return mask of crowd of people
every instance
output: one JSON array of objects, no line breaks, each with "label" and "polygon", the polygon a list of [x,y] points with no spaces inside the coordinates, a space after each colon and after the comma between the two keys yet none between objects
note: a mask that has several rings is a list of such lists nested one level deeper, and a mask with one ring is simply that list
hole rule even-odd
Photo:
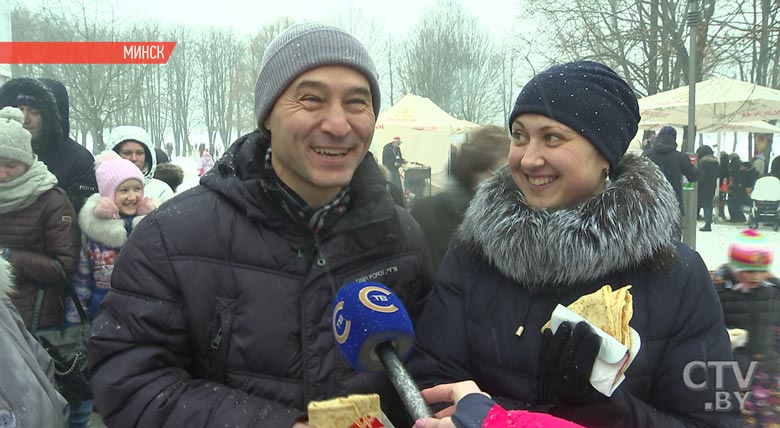
[{"label": "crowd of people", "polygon": [[[369,151],[382,99],[375,64],[365,47],[349,33],[330,25],[307,23],[290,26],[270,43],[261,61],[254,97],[256,129],[239,137],[221,156],[200,150],[199,185],[176,195],[182,172],[159,163],[172,154],[156,150],[147,131],[129,124],[112,129],[107,152],[94,157],[69,137],[67,92],[59,81],[15,78],[0,87],[0,307],[0,359],[14,380],[0,398],[0,421],[18,427],[85,426],[95,410],[109,427],[309,427],[306,410],[308,402],[359,393],[378,393],[384,414],[398,427],[719,427],[762,426],[774,410],[759,399],[713,412],[711,405],[720,392],[743,393],[734,373],[688,372],[691,363],[759,362],[763,379],[777,379],[777,281],[770,272],[772,254],[759,232],[745,232],[730,249],[730,264],[713,278],[699,255],[680,241],[682,176],[700,181],[701,205],[710,228],[717,179],[725,179],[711,149],[700,149],[698,171],[676,147],[674,128],[662,129],[645,157],[626,153],[641,118],[635,92],[618,73],[598,62],[576,61],[552,66],[533,77],[516,97],[505,127],[485,126],[471,133],[458,151],[451,187],[408,208],[390,193],[401,184],[397,169],[405,164],[398,138],[385,146],[379,163]],[[367,278],[378,280],[399,296],[415,327],[415,344],[408,366],[435,416],[412,421],[386,374],[355,371],[344,362],[332,332],[331,303],[340,286]],[[603,346],[601,334],[587,321],[561,323],[554,331],[545,326],[557,305],[565,306],[607,285],[615,290],[631,285],[631,327],[642,343],[620,383],[608,395],[594,388],[590,380]],[[80,323],[82,308],[93,325],[88,341],[89,399],[63,399],[56,387],[62,373],[28,331],[32,323],[45,327]],[[752,187],[742,164],[729,174],[729,201]],[[749,331],[750,341],[735,353],[726,326]]]}]

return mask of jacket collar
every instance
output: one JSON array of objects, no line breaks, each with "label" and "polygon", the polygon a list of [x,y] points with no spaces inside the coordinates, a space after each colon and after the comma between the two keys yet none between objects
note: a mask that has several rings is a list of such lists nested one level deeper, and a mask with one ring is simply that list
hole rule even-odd
[{"label": "jacket collar", "polygon": [[[274,227],[288,227],[292,222],[278,203],[264,191],[262,181],[270,179],[264,171],[265,154],[271,142],[256,130],[237,139],[215,165],[213,169],[201,178],[201,184],[226,198],[237,207],[246,211],[247,216],[255,221]],[[395,205],[385,187],[382,175],[370,151],[356,170],[351,183],[350,200],[350,207],[345,215],[334,227],[333,232],[340,231],[395,214]]]},{"label": "jacket collar", "polygon": [[648,159],[626,154],[618,166],[615,180],[604,192],[587,200],[572,208],[553,211],[537,210],[526,205],[523,195],[516,187],[506,166],[482,183],[457,234],[457,242],[484,258],[504,275],[514,280],[530,291],[538,291],[547,286],[565,289],[583,282],[595,280],[615,272],[634,269],[645,266],[659,268],[667,267],[675,257],[680,218],[679,207],[673,190],[659,170]]}]

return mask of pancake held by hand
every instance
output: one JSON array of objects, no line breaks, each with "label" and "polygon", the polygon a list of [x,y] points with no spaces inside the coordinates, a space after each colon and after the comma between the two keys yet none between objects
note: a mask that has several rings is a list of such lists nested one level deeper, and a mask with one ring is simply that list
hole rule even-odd
[{"label": "pancake held by hand", "polygon": [[[610,285],[604,285],[602,288],[593,293],[582,296],[566,308],[584,318],[593,325],[616,339],[628,348],[631,349],[631,339],[629,323],[633,315],[633,303],[632,296],[629,290],[631,286],[629,285],[613,291]],[[550,321],[542,329],[550,328]]]}]

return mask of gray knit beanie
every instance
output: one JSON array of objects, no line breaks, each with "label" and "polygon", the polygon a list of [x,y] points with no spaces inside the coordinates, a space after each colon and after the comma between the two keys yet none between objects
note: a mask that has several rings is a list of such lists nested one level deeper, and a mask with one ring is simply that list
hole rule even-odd
[{"label": "gray knit beanie", "polygon": [[263,124],[279,96],[300,74],[317,67],[331,65],[341,65],[355,69],[365,76],[369,83],[375,116],[378,116],[381,103],[380,92],[375,65],[365,47],[353,36],[336,27],[318,23],[304,23],[291,26],[273,40],[267,48],[262,59],[255,89],[255,112],[258,128],[265,136],[269,135]]},{"label": "gray knit beanie", "polygon": [[24,115],[18,108],[12,107],[6,107],[0,110],[0,157],[9,159],[23,163],[29,167],[35,159],[31,145],[31,136],[30,132],[23,128]]}]

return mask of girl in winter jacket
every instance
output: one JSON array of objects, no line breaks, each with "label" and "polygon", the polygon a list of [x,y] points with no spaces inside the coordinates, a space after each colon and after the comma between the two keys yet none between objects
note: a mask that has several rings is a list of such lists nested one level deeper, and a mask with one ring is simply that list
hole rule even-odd
[{"label": "girl in winter jacket", "polygon": [[[95,170],[99,193],[89,196],[79,214],[79,224],[82,230],[82,249],[73,283],[77,295],[90,320],[94,318],[102,300],[110,289],[110,278],[121,249],[132,230],[144,216],[155,208],[152,199],[144,197],[144,174],[130,161],[122,158],[113,151],[105,151],[97,157]],[[86,428],[92,411],[92,401],[87,400],[79,403],[71,403],[70,428],[81,427]],[[72,299],[67,297],[65,305],[65,317],[67,323],[80,323],[79,314]]]},{"label": "girl in winter jacket", "polygon": [[[122,158],[112,151],[106,151],[96,158],[96,176],[99,192],[88,198],[79,214],[79,223],[82,230],[82,248],[76,273],[74,277],[74,287],[78,296],[90,319],[94,317],[102,300],[110,288],[110,278],[121,249],[132,229],[141,221],[143,217],[155,208],[151,199],[144,196],[144,176],[132,162]],[[71,323],[79,323],[79,314],[69,298],[66,304],[66,320]]]},{"label": "girl in winter jacket", "polygon": [[[699,255],[676,239],[681,217],[674,190],[659,170],[649,159],[624,154],[641,121],[635,92],[614,71],[599,62],[579,61],[552,67],[535,76],[520,92],[508,121],[512,142],[507,165],[482,182],[439,269],[437,282],[415,327],[416,355],[408,365],[419,385],[428,386],[471,379],[505,409],[544,412],[589,428],[736,427],[742,425],[736,393],[740,392],[734,373],[707,369],[732,359],[728,336],[709,272]],[[607,285],[614,290],[631,285],[633,315],[629,324],[639,338],[639,347],[621,382],[600,383],[602,394],[589,381],[600,353],[601,339],[586,322],[561,324],[554,333],[545,326],[557,305],[567,306]],[[714,410],[714,401],[727,393],[732,405]]]}]

